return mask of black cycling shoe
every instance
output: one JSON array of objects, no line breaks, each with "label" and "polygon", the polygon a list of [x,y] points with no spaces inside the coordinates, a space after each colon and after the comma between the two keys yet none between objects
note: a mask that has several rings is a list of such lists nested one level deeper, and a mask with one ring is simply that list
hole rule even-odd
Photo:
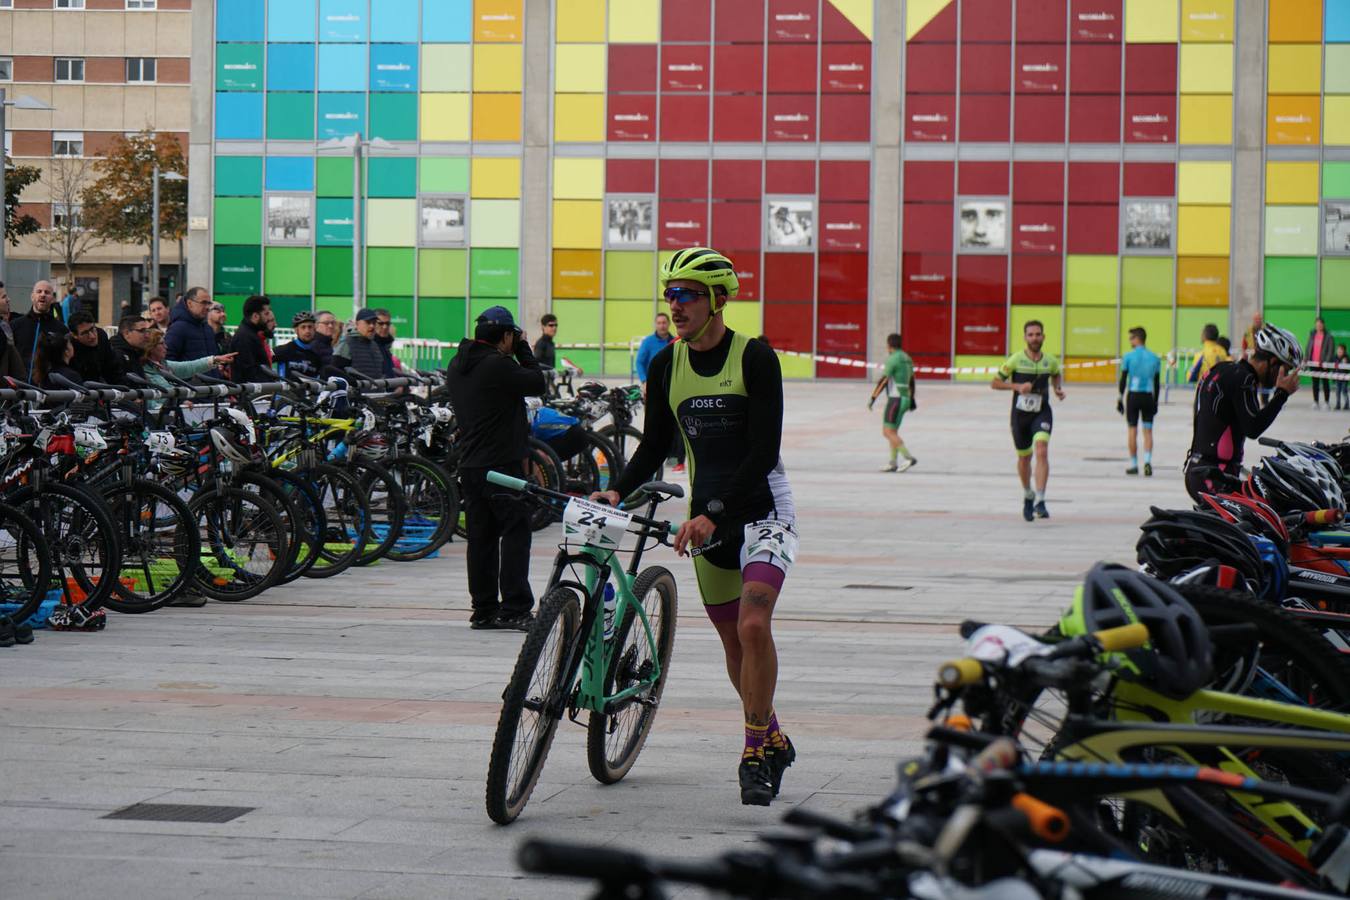
[{"label": "black cycling shoe", "polygon": [[1125,472],[1126,475],[1135,476],[1139,475],[1139,468],[1136,466],[1132,466],[1127,468]]},{"label": "black cycling shoe", "polygon": [[15,626],[13,622],[8,616],[0,615],[0,648],[13,647],[16,643],[15,630]]},{"label": "black cycling shoe", "polygon": [[1024,500],[1022,512],[1023,517],[1025,521],[1030,522],[1034,520],[1034,499],[1028,498]]},{"label": "black cycling shoe", "polygon": [[522,613],[499,614],[495,619],[491,627],[498,630],[513,630],[527,633],[535,617],[529,612]]},{"label": "black cycling shoe", "polygon": [[738,772],[741,791],[741,800],[743,805],[769,806],[774,794],[774,788],[766,760],[758,757],[748,757],[741,760]]},{"label": "black cycling shoe", "polygon": [[780,791],[783,776],[787,768],[791,766],[795,760],[796,756],[795,748],[790,740],[784,735],[787,744],[786,748],[780,750],[766,745],[765,750],[765,759],[768,766],[773,790],[773,796],[777,797]]},{"label": "black cycling shoe", "polygon": [[1035,516],[1039,518],[1049,518],[1049,514],[1044,501],[1040,501],[1035,504],[1034,511]]},{"label": "black cycling shoe", "polygon": [[22,645],[34,643],[34,631],[32,625],[25,622],[26,623],[14,623],[14,639],[16,643]]},{"label": "black cycling shoe", "polygon": [[1144,476],[1149,477],[1153,476],[1153,469],[1151,463],[1145,463],[1143,467],[1143,472]]}]

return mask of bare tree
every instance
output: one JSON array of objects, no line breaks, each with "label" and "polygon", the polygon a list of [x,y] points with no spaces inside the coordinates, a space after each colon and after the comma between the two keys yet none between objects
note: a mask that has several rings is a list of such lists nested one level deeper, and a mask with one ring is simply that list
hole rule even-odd
[{"label": "bare tree", "polygon": [[89,251],[106,242],[98,232],[86,227],[83,222],[81,200],[83,191],[93,175],[93,161],[82,157],[59,157],[51,160],[42,182],[47,186],[52,205],[51,225],[38,233],[38,241],[52,256],[64,266],[66,283],[73,286],[75,264]]}]

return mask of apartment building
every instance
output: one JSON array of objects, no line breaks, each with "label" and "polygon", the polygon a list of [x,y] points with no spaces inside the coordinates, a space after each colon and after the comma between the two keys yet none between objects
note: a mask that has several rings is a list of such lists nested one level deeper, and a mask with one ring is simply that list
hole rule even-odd
[{"label": "apartment building", "polygon": [[[0,0],[0,84],[10,99],[27,94],[54,108],[50,111],[8,109],[5,148],[15,164],[40,167],[44,178],[24,191],[22,209],[48,228],[64,216],[79,215],[78,205],[68,202],[75,192],[62,186],[79,177],[92,177],[92,164],[118,136],[147,129],[177,134],[186,151],[190,117],[191,0]],[[98,310],[100,321],[112,321],[121,303],[131,298],[133,282],[146,280],[144,247],[106,243],[88,250],[75,268],[76,286]],[[36,234],[7,249],[7,282],[18,309],[26,305],[30,285],[40,277],[65,277],[60,255]],[[161,291],[177,289],[178,244],[165,242],[161,249]]]}]

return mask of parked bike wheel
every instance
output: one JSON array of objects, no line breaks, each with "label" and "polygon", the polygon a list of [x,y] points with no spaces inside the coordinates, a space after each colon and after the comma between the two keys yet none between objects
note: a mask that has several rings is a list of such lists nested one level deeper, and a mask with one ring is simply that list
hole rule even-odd
[{"label": "parked bike wheel", "polygon": [[[113,591],[121,561],[121,547],[106,505],[101,498],[79,487],[56,483],[44,483],[36,493],[30,488],[22,488],[7,499],[36,521],[51,552],[51,586],[61,590],[65,603],[82,605],[89,611],[102,608]],[[27,555],[28,551],[21,544],[21,552]]]},{"label": "parked bike wheel", "polygon": [[392,560],[403,562],[423,559],[437,550],[449,540],[458,521],[460,503],[454,479],[438,465],[416,456],[400,456],[389,461],[388,468],[401,487],[405,506],[402,536],[387,556]]},{"label": "parked bike wheel", "polygon": [[361,488],[368,508],[370,536],[355,564],[362,566],[369,565],[387,556],[400,538],[405,511],[402,490],[397,480],[384,465],[367,460],[350,462]]},{"label": "parked bike wheel", "polygon": [[306,471],[306,476],[317,491],[323,509],[326,527],[315,562],[303,575],[312,578],[324,578],[339,574],[356,563],[370,537],[370,515],[364,492],[354,476],[345,469],[327,464],[319,464]]},{"label": "parked bike wheel", "polygon": [[304,476],[284,470],[272,470],[269,475],[277,484],[290,503],[297,517],[296,526],[299,538],[292,563],[283,575],[280,584],[288,583],[302,576],[317,560],[327,526],[322,503],[317,491]]},{"label": "parked bike wheel", "polygon": [[148,479],[135,479],[129,484],[115,484],[103,491],[123,553],[122,566],[111,596],[105,601],[108,608],[121,613],[144,613],[159,609],[182,593],[192,582],[193,567],[184,563],[198,558],[201,546],[196,524],[187,504],[171,490]]},{"label": "parked bike wheel", "polygon": [[0,603],[5,604],[6,613],[14,622],[24,622],[37,611],[46,595],[52,576],[52,554],[39,526],[32,518],[13,505],[0,502]]},{"label": "parked bike wheel", "polygon": [[285,570],[288,551],[285,525],[275,507],[260,494],[232,487],[213,489],[194,497],[189,506],[199,530],[202,549],[198,567],[194,574],[195,588],[210,598],[225,601],[240,601],[256,596],[277,583]]},{"label": "parked bike wheel", "polygon": [[[544,442],[534,438],[528,438],[530,455],[527,460],[527,469],[526,478],[533,483],[556,491],[565,491],[565,482],[561,462],[555,452]],[[538,502],[532,511],[530,522],[533,531],[539,531],[560,519],[560,512],[552,506]]]},{"label": "parked bike wheel", "polygon": [[295,495],[288,493],[279,482],[271,477],[271,472],[253,469],[243,472],[236,483],[239,488],[257,493],[265,498],[281,517],[285,530],[286,548],[280,582],[295,566],[307,534],[307,528],[303,514],[298,507]]},{"label": "parked bike wheel", "polygon": [[662,567],[651,567],[640,573],[632,591],[646,614],[656,649],[655,660],[644,623],[634,608],[628,608],[623,622],[616,624],[605,681],[605,695],[616,694],[649,677],[658,662],[660,674],[644,692],[619,703],[612,713],[591,712],[588,720],[587,756],[590,773],[603,784],[613,784],[622,779],[633,766],[651,729],[668,676],[676,625],[677,589],[673,575]]},{"label": "parked bike wheel", "polygon": [[[596,433],[613,445],[619,456],[619,463],[620,473],[632,458],[641,442],[643,435],[641,431],[634,426],[626,425],[618,429],[611,423],[598,429]],[[663,463],[652,476],[651,480],[662,480],[665,471]]]},{"label": "parked bike wheel", "polygon": [[580,599],[572,588],[559,586],[548,592],[541,602],[536,617],[527,634],[505,693],[490,757],[486,791],[487,813],[494,822],[503,825],[512,823],[523,810],[537,782],[560,719],[557,708],[570,688],[565,670],[570,648],[579,635]]}]

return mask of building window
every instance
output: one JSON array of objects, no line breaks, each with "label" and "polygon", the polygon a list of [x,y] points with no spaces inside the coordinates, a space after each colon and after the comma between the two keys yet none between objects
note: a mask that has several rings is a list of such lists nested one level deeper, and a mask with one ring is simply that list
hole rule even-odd
[{"label": "building window", "polygon": [[156,58],[126,58],[126,79],[127,83],[136,82],[156,82]]},{"label": "building window", "polygon": [[52,156],[57,157],[78,157],[83,155],[83,132],[75,131],[55,131],[53,135],[53,143]]},{"label": "building window", "polygon": [[80,219],[81,213],[81,204],[67,204],[62,202],[52,201],[52,229],[61,229],[80,230],[82,227]]},{"label": "building window", "polygon": [[11,82],[13,79],[13,61],[11,57],[0,57],[0,82]]},{"label": "building window", "polygon": [[157,0],[126,0],[126,10],[151,10],[156,9],[157,4]]},{"label": "building window", "polygon": [[85,78],[85,62],[83,58],[55,58],[55,82],[83,82]]},{"label": "building window", "polygon": [[85,0],[56,0],[55,4],[55,8],[60,9],[85,9]]},{"label": "building window", "polygon": [[6,9],[13,8],[13,0],[0,0],[0,9]]}]

